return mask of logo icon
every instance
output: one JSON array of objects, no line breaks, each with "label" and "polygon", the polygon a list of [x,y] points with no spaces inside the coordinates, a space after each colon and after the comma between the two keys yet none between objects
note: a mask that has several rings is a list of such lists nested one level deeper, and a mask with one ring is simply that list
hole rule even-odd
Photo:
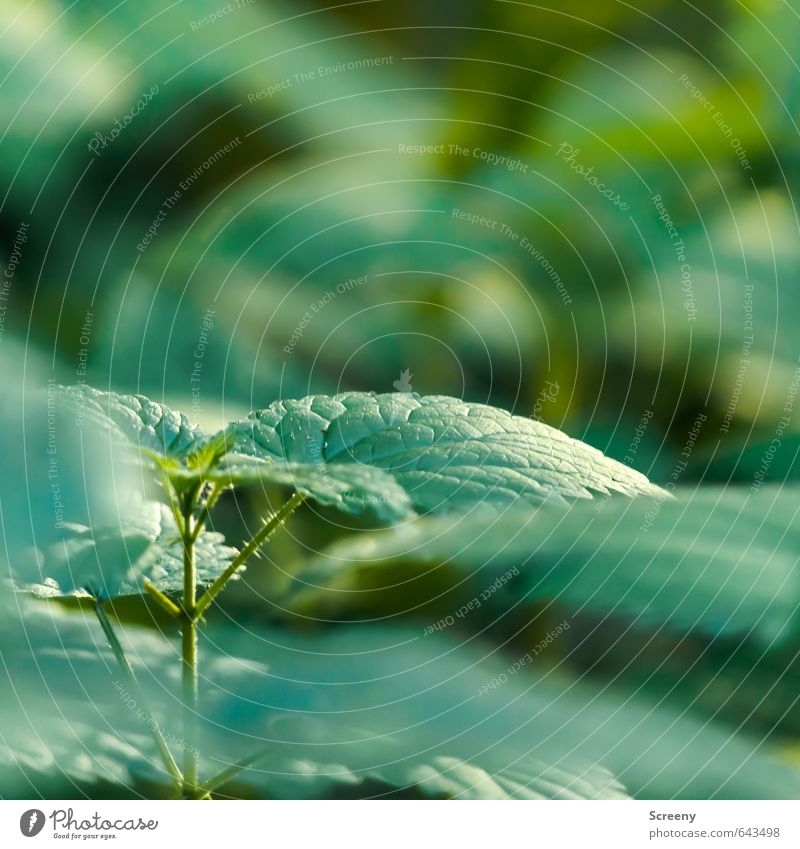
[{"label": "logo icon", "polygon": [[31,809],[24,812],[20,818],[20,828],[21,832],[24,836],[31,837],[38,835],[45,825],[45,815],[41,810],[35,809]]},{"label": "logo icon", "polygon": [[397,392],[406,393],[410,393],[412,390],[411,380],[414,376],[409,369],[406,369],[401,372],[399,379],[393,382],[393,386]]}]

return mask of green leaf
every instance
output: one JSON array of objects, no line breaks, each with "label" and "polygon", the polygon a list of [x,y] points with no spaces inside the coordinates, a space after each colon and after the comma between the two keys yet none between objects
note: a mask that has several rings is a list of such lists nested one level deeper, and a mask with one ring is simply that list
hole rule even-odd
[{"label": "green leaf", "polygon": [[58,387],[51,383],[45,391],[30,387],[22,391],[6,390],[0,414],[0,455],[3,459],[3,473],[0,477],[0,528],[4,540],[3,557],[15,563],[33,549],[43,549],[68,537],[71,524],[104,526],[116,522],[128,501],[141,498],[137,477],[129,464],[116,465],[109,461],[111,452],[116,450],[116,441],[108,439],[107,430],[88,419],[80,425],[76,410],[63,402]]},{"label": "green leaf", "polygon": [[[421,397],[410,393],[374,394],[354,392],[333,396],[312,396],[296,401],[279,401],[228,428],[235,440],[233,454],[277,464],[290,463],[311,473],[296,487],[313,496],[315,485],[329,477],[337,480],[355,465],[377,468],[390,476],[418,509],[434,512],[462,510],[483,502],[503,506],[522,500],[537,505],[548,499],[592,498],[592,493],[654,494],[661,491],[640,474],[547,425],[491,407],[442,396]],[[355,503],[372,495],[356,488],[350,498]],[[349,498],[343,497],[343,508],[356,513]]]},{"label": "green leaf", "polygon": [[[58,597],[69,596],[107,599],[144,593],[143,581],[147,580],[164,593],[179,592],[183,585],[183,547],[172,513],[166,506],[151,501],[125,512],[124,526],[90,528],[78,525],[70,526],[66,538],[40,551],[34,551],[14,564],[12,571],[16,585],[41,597]],[[221,574],[237,553],[236,549],[226,545],[222,534],[207,531],[200,535],[195,545],[196,568],[199,585],[208,585]]]},{"label": "green leaf", "polygon": [[75,387],[64,391],[69,401],[85,414],[109,422],[117,434],[143,449],[165,469],[177,488],[198,480],[211,480],[223,486],[267,481],[292,487],[319,502],[356,515],[370,510],[381,520],[394,522],[414,516],[414,508],[434,512],[463,510],[480,503],[504,506],[521,499],[537,505],[547,499],[591,498],[593,493],[654,493],[661,492],[638,473],[545,424],[484,405],[468,404],[454,398],[398,393],[379,395],[358,392],[277,402],[228,427],[224,432],[210,437],[190,425],[186,417],[140,396],[121,396]]},{"label": "green leaf", "polygon": [[797,570],[799,489],[771,487],[754,492],[748,487],[703,488],[681,493],[678,500],[665,502],[648,498],[628,504],[610,503],[600,515],[576,514],[565,522],[553,521],[539,560],[545,570],[542,582],[534,585],[571,606],[622,615],[643,626],[663,626],[676,633],[742,634],[769,646],[796,633],[800,580]]},{"label": "green leaf", "polygon": [[[201,645],[205,671],[201,681],[203,776],[209,776],[266,744],[272,753],[220,791],[222,795],[257,794],[295,798],[342,794],[383,795],[395,788],[435,796],[492,798],[498,795],[619,799],[622,784],[635,796],[646,798],[798,798],[800,781],[794,770],[771,759],[768,747],[734,730],[608,687],[601,692],[534,663],[508,675],[514,655],[487,657],[485,647],[460,644],[440,634],[422,641],[416,629],[352,627],[310,636],[212,623]],[[114,781],[134,795],[140,778],[165,780],[140,715],[143,707],[121,688],[109,650],[94,619],[15,597],[0,616],[0,683],[11,696],[0,701],[0,760],[14,772],[0,769],[1,795],[29,798],[41,772],[50,771],[69,781]],[[131,626],[119,631],[149,707],[173,748],[182,740],[175,707],[180,678],[172,647],[158,635]],[[291,716],[310,719],[296,732]],[[486,689],[505,674],[504,683]]]},{"label": "green leaf", "polygon": [[[56,776],[69,787],[74,783],[112,782],[135,794],[138,779],[165,780],[143,722],[155,718],[173,747],[181,745],[173,694],[178,685],[173,649],[160,636],[132,626],[120,631],[148,704],[134,698],[119,675],[96,622],[91,616],[0,594],[0,641],[4,660],[0,676],[10,695],[0,703],[0,790],[4,797],[29,797],[46,775]],[[210,728],[204,738],[204,749],[221,742],[225,756],[240,736],[225,724],[227,713],[240,697],[247,703],[246,721],[254,715],[279,734],[263,768],[249,768],[236,777],[237,784],[274,797],[310,797],[334,793],[343,786],[362,796],[407,789],[438,798],[623,798],[624,792],[608,771],[575,758],[570,768],[515,754],[501,769],[479,752],[468,762],[454,756],[404,748],[408,744],[386,735],[348,729],[304,716],[302,722],[248,700],[269,678],[263,664],[217,651],[212,645],[206,650],[209,676],[202,681]],[[208,757],[204,770],[210,773],[224,761]],[[232,788],[220,787],[223,796]]]},{"label": "green leaf", "polygon": [[207,477],[221,485],[242,485],[259,481],[288,486],[324,505],[335,507],[346,513],[359,514],[370,511],[383,521],[394,522],[410,518],[416,515],[408,494],[391,475],[379,469],[357,464],[337,464],[324,467],[313,464],[279,461],[253,456],[229,456]]},{"label": "green leaf", "polygon": [[[505,766],[487,769],[479,764],[494,761],[491,756],[480,754],[470,761],[448,755],[407,749],[395,736],[369,732],[368,728],[345,727],[308,716],[278,715],[270,725],[283,741],[267,748],[259,764],[238,774],[238,780],[261,786],[272,796],[310,797],[348,788],[350,793],[375,797],[393,795],[399,791],[440,799],[613,799],[629,798],[621,785],[608,770],[575,757],[567,759],[567,764],[556,765],[524,754],[515,757]],[[288,781],[279,779],[280,772],[289,777]]]},{"label": "green leaf", "polygon": [[668,628],[672,632],[736,633],[747,635],[767,645],[797,633],[797,607],[800,596],[797,535],[800,488],[766,486],[753,493],[750,487],[704,488],[694,491],[676,491],[678,498],[650,497],[581,502],[564,509],[548,506],[535,511],[511,510],[499,517],[482,511],[466,517],[425,519],[388,531],[365,532],[332,547],[301,576],[305,586],[344,590],[352,583],[352,567],[391,561],[447,563],[476,576],[482,586],[489,585],[499,571],[518,565],[520,573],[509,585],[514,596],[509,603],[550,597],[569,609],[629,618],[637,626]]},{"label": "green leaf", "polygon": [[[315,635],[298,635],[282,630],[250,631],[212,623],[201,647],[210,669],[203,705],[207,752],[220,769],[264,744],[273,750],[243,777],[267,795],[321,795],[332,782],[356,784],[371,775],[399,788],[422,777],[448,757],[480,768],[493,777],[524,769],[529,790],[545,793],[544,784],[552,778],[556,795],[572,792],[588,796],[619,793],[619,781],[632,796],[644,798],[773,798],[776,793],[791,799],[800,796],[800,774],[774,759],[760,734],[756,739],[704,717],[604,685],[602,691],[535,659],[511,671],[525,647],[487,654],[487,643],[474,644],[439,633],[422,639],[418,628],[363,626],[329,629]],[[436,793],[447,779],[431,777],[430,791]],[[301,716],[311,721],[298,729],[286,719]],[[494,792],[478,782],[475,793]],[[538,773],[535,763],[548,765]]]},{"label": "green leaf", "polygon": [[[0,794],[5,798],[30,798],[42,793],[69,797],[79,792],[76,782],[96,788],[87,792],[98,794],[98,782],[115,785],[115,795],[131,785],[135,776],[146,776],[168,782],[146,727],[138,713],[145,707],[131,699],[116,671],[115,661],[92,614],[64,610],[56,605],[34,602],[23,596],[10,597],[0,590],[0,647],[3,659],[0,669],[0,687],[5,695],[0,701]],[[168,664],[175,652],[159,637],[138,631],[138,651],[146,654],[157,664]],[[170,731],[178,730],[171,722]]]},{"label": "green leaf", "polygon": [[79,425],[87,422],[106,429],[111,437],[111,463],[121,465],[131,460],[125,453],[129,447],[134,450],[135,461],[151,469],[161,480],[165,475],[178,492],[202,480],[209,480],[209,470],[217,465],[230,446],[225,431],[207,435],[200,427],[191,424],[185,415],[140,395],[124,395],[96,390],[84,385],[59,387],[59,401],[73,412]]},{"label": "green leaf", "polygon": [[354,463],[329,470],[313,464],[274,462],[272,458],[249,455],[224,456],[236,441],[234,428],[211,435],[190,424],[186,416],[139,395],[121,395],[101,392],[84,386],[60,388],[61,397],[78,416],[110,428],[113,436],[122,442],[139,448],[141,460],[166,474],[178,491],[199,481],[213,481],[221,486],[251,484],[255,482],[266,482],[289,486],[311,496],[324,505],[336,506],[346,512],[359,514],[369,509],[382,521],[397,521],[415,515],[409,497],[391,476],[379,469]]},{"label": "green leaf", "polygon": [[[618,799],[629,798],[622,787],[607,770],[596,766],[588,767],[582,772],[555,767],[534,758],[520,758],[517,763],[491,774],[479,767],[453,757],[439,756],[408,770],[406,781],[428,796],[435,798],[460,799]],[[402,785],[403,777],[390,770],[381,769],[376,771],[376,777],[390,784]]]},{"label": "green leaf", "polygon": [[115,434],[141,449],[166,457],[174,457],[184,455],[206,436],[201,429],[190,424],[187,417],[141,395],[122,395],[111,392],[102,392],[83,385],[60,387],[61,399],[74,409],[77,415],[86,419],[110,426]]}]

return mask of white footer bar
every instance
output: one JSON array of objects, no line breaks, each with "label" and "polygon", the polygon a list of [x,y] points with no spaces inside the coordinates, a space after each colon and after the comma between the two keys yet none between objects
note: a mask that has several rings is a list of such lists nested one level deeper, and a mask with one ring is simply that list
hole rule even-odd
[{"label": "white footer bar", "polygon": [[458,849],[555,846],[630,847],[765,847],[800,847],[800,802],[754,801],[705,801],[663,802],[641,801],[554,802],[300,801],[224,802],[75,801],[0,801],[0,846],[93,845],[168,847],[175,849],[215,846],[225,849],[256,847],[315,847],[357,849],[407,849],[447,843]]}]

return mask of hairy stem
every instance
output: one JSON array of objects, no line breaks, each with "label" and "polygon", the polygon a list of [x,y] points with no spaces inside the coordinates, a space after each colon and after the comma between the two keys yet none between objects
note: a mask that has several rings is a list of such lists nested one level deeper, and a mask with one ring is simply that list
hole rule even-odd
[{"label": "hairy stem", "polygon": [[183,573],[182,660],[184,751],[183,785],[185,795],[194,795],[198,782],[198,765],[199,755],[197,745],[198,705],[197,625],[196,608],[196,573],[194,551],[195,538],[192,526],[192,517],[196,495],[196,491],[185,497],[183,505]]},{"label": "hairy stem", "polygon": [[[140,704],[144,705],[144,701],[133,670],[125,655],[124,651],[102,606],[102,602],[97,600],[95,604],[95,612],[117,661],[135,698]],[[153,737],[167,771],[177,786],[181,786],[183,782],[183,776],[158,726],[149,709],[145,708],[146,714],[145,721]]]},{"label": "hairy stem", "polygon": [[174,617],[179,616],[181,612],[180,608],[167,596],[163,593],[148,580],[144,579],[143,585],[145,590],[159,605],[164,610],[170,615]]},{"label": "hairy stem", "polygon": [[304,496],[296,492],[275,514],[266,521],[261,529],[257,532],[225,570],[203,594],[194,609],[196,617],[200,617],[213,602],[232,577],[269,537],[273,533],[282,525],[285,520],[304,500]]}]

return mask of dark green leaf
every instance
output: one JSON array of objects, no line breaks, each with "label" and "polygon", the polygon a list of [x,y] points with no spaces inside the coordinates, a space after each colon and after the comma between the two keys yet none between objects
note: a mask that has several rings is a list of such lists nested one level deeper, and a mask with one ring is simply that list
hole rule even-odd
[{"label": "dark green leaf", "polygon": [[768,645],[796,632],[800,579],[796,566],[800,549],[797,538],[800,490],[767,486],[753,492],[750,487],[708,488],[678,493],[679,498],[649,497],[579,502],[565,509],[549,506],[535,511],[511,510],[499,517],[482,511],[463,518],[423,519],[400,528],[357,535],[331,548],[302,578],[303,584],[343,590],[351,584],[351,565],[393,560],[450,563],[479,577],[483,584],[490,584],[497,571],[519,565],[521,574],[510,583],[514,602],[550,597],[572,610],[625,616],[641,627],[666,627],[674,632],[737,633],[751,636]]}]

